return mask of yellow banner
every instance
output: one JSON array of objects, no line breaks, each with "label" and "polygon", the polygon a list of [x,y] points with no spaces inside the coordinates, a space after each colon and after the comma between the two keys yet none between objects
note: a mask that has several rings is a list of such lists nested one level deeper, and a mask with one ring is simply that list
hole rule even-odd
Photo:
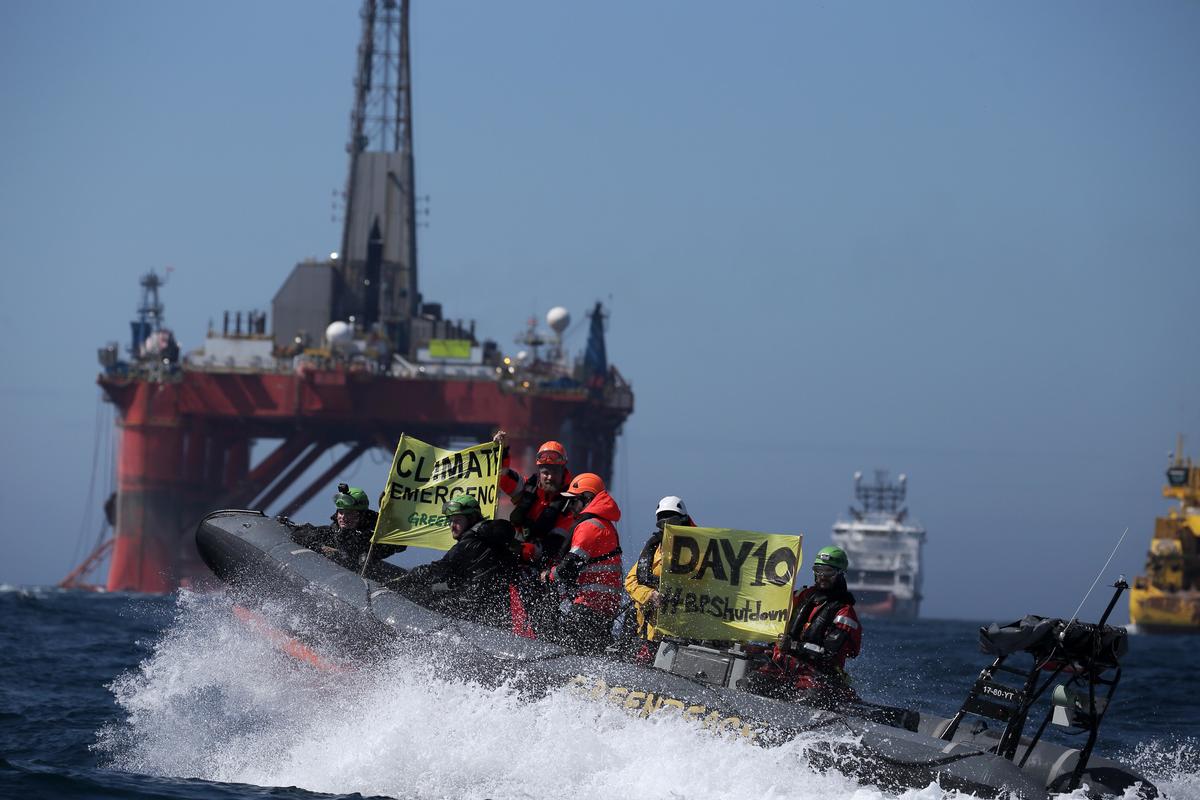
[{"label": "yellow banner", "polygon": [[430,358],[470,359],[471,354],[472,341],[465,339],[430,339],[429,344]]},{"label": "yellow banner", "polygon": [[447,551],[453,544],[448,519],[441,511],[446,500],[465,493],[477,497],[484,518],[493,518],[495,511],[500,463],[500,445],[493,442],[474,446],[461,451],[449,451],[429,445],[410,436],[402,435],[396,449],[387,486],[380,504],[379,517],[372,541],[377,543],[423,547]]},{"label": "yellow banner", "polygon": [[657,615],[657,629],[663,635],[682,638],[727,641],[771,641],[781,636],[786,630],[797,567],[801,562],[802,535],[770,534],[728,529],[666,525],[662,542],[663,564],[660,589],[664,601]]}]

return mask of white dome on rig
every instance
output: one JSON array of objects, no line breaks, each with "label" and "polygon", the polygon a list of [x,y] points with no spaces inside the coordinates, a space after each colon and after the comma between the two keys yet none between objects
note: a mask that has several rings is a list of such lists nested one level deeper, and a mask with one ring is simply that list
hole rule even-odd
[{"label": "white dome on rig", "polygon": [[554,332],[561,335],[569,325],[571,321],[570,312],[565,307],[557,306],[550,309],[546,316],[547,323]]},{"label": "white dome on rig", "polygon": [[343,345],[349,344],[353,338],[353,327],[347,322],[338,320],[333,322],[328,325],[325,331],[325,338],[330,348],[334,348]]}]

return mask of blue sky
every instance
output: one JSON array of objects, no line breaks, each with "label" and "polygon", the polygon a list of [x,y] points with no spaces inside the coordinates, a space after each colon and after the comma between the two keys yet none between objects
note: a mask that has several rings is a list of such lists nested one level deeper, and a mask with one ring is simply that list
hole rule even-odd
[{"label": "blue sky", "polygon": [[[925,610],[931,616],[982,618],[1072,613],[1124,528],[1131,531],[1106,578],[1138,572],[1156,513],[1166,452],[1182,432],[1200,457],[1200,378],[1195,367],[1195,314],[1200,301],[1200,92],[1200,7],[1193,3],[819,4],[416,2],[413,21],[417,180],[432,213],[419,238],[422,292],[506,347],[528,318],[563,303],[578,317],[598,298],[610,304],[609,354],[637,391],[637,409],[622,438],[616,483],[627,550],[641,547],[659,495],[682,494],[702,524],[805,533],[811,553],[852,498],[851,473],[881,467],[909,474],[911,510],[929,528]],[[331,193],[344,183],[358,4],[15,1],[0,9],[0,234],[6,302],[0,305],[0,432],[6,453],[0,495],[6,508],[41,508],[4,532],[0,583],[52,583],[70,568],[84,518],[97,404],[95,347],[125,338],[142,271],[172,265],[165,313],[186,350],[225,309],[265,308],[295,261],[336,250],[341,226],[331,219]],[[354,477],[382,485],[386,466],[364,460]]]}]

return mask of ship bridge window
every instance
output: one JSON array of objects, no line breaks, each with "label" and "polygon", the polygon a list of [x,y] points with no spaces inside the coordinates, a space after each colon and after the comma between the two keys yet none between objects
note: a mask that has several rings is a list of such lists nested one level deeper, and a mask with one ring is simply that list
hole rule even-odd
[{"label": "ship bridge window", "polygon": [[1173,487],[1181,487],[1186,485],[1188,481],[1188,467],[1172,467],[1167,470],[1167,477],[1169,484]]},{"label": "ship bridge window", "polygon": [[905,574],[901,574],[899,577],[900,582],[903,584],[911,584],[911,575]]}]

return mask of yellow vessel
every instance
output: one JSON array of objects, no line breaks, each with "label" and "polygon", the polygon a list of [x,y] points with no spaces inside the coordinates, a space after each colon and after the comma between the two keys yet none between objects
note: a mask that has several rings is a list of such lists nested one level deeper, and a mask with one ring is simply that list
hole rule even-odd
[{"label": "yellow vessel", "polygon": [[1130,593],[1130,619],[1140,633],[1200,633],[1200,469],[1193,466],[1191,459],[1183,457],[1181,436],[1166,473],[1167,484],[1163,489],[1163,497],[1179,500],[1179,506],[1170,510],[1166,516],[1157,518],[1146,564],[1146,575],[1136,577]]}]

